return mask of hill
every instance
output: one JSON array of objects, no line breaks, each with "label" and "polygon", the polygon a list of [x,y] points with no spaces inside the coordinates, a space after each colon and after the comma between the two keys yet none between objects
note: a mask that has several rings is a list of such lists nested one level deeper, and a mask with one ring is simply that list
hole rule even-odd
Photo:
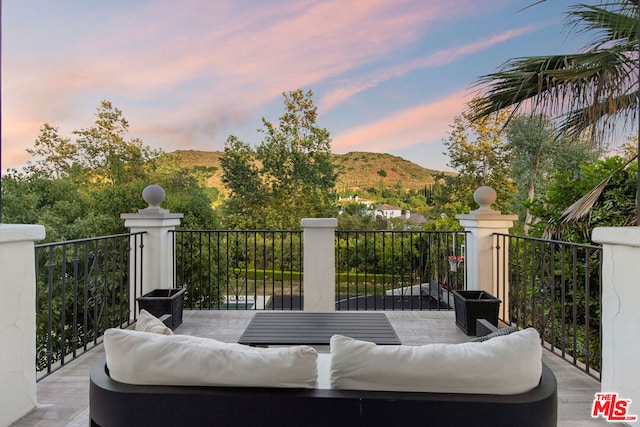
[{"label": "hill", "polygon": [[382,184],[385,188],[394,187],[399,181],[405,190],[416,189],[421,189],[434,182],[433,175],[439,172],[435,170],[424,168],[403,158],[384,153],[356,152],[350,152],[345,154],[334,154],[334,161],[340,174],[338,179],[337,190],[341,192],[359,190],[369,188],[379,188]]},{"label": "hill", "polygon": [[[339,175],[336,190],[341,193],[349,191],[356,191],[369,188],[391,188],[399,182],[405,190],[416,189],[422,189],[426,185],[433,183],[433,174],[438,173],[438,171],[422,167],[400,157],[382,153],[358,152],[351,152],[344,154],[333,154],[333,160]],[[222,180],[222,170],[220,162],[223,152],[217,151],[177,151],[163,155],[160,161],[173,161],[193,172],[204,185],[218,189],[222,194],[226,193]]]}]

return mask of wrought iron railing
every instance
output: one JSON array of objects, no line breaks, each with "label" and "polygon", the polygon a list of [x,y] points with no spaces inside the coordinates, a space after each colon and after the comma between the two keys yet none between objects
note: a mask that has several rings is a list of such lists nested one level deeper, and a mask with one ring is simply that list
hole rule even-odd
[{"label": "wrought iron railing", "polygon": [[[192,309],[221,309],[225,310],[250,309],[298,310],[303,308],[302,272],[304,253],[302,231],[192,230],[174,230],[175,288],[187,288],[184,307]],[[447,293],[454,289],[464,289],[466,281],[466,270],[464,266],[465,231],[336,231],[336,310],[401,310],[446,309],[454,306]]]},{"label": "wrought iron railing", "polygon": [[35,245],[36,275],[36,359],[37,379],[40,380],[101,342],[103,333],[107,328],[128,326],[130,319],[130,303],[137,295],[130,295],[129,284],[137,289],[143,278],[135,276],[136,266],[142,266],[142,253],[131,249],[135,247],[143,247],[143,233],[123,234]]},{"label": "wrought iron railing", "polygon": [[602,250],[599,246],[500,234],[494,234],[494,246],[496,253],[497,295],[503,302],[500,313],[500,320],[524,328],[531,326],[536,328],[541,335],[543,346],[563,357],[596,379],[600,379],[601,359],[601,316]]},{"label": "wrought iron railing", "polygon": [[464,262],[467,232],[462,231],[406,231],[336,231],[336,293],[337,299],[336,310],[436,310],[453,308],[452,298],[449,298],[449,291],[466,288],[466,270]]},{"label": "wrought iron railing", "polygon": [[187,309],[220,309],[227,310],[250,309],[299,310],[302,306],[302,268],[303,264],[302,243],[302,231],[262,230],[174,230],[175,288],[187,288],[184,304]]}]

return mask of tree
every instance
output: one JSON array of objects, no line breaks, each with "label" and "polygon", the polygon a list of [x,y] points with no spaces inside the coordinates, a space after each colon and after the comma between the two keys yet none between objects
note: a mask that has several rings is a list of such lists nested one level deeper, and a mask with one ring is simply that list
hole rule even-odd
[{"label": "tree", "polygon": [[532,112],[560,118],[559,131],[575,136],[590,128],[591,138],[598,138],[606,130],[612,131],[615,124],[620,120],[635,120],[637,113],[638,71],[638,0],[613,0],[599,5],[578,4],[569,9],[567,23],[571,29],[593,34],[593,41],[578,53],[517,58],[509,60],[495,72],[481,77],[477,84],[487,87],[476,100],[480,107],[475,110],[474,118],[484,117],[507,108],[514,107],[513,113],[528,106]]},{"label": "tree", "polygon": [[[509,60],[496,72],[481,77],[477,84],[486,88],[475,101],[479,106],[474,117],[481,118],[506,108],[514,107],[514,113],[524,107],[538,114],[547,114],[560,120],[559,132],[576,138],[587,130],[594,145],[602,145],[603,135],[613,135],[617,124],[635,122],[638,109],[638,32],[639,0],[612,0],[596,5],[577,4],[569,10],[567,22],[571,29],[593,34],[593,41],[578,53],[518,58]],[[566,216],[580,220],[574,213],[587,213],[612,178],[608,177],[574,203]],[[640,221],[640,175],[636,187],[636,226]]]},{"label": "tree", "polygon": [[[537,200],[531,205],[532,213],[541,219],[540,223],[532,226],[532,233],[537,236],[561,238],[568,241],[589,243],[593,228],[599,226],[627,226],[633,223],[634,204],[633,202],[636,190],[635,183],[638,174],[637,161],[629,163],[627,159],[617,156],[596,160],[580,167],[579,173],[571,171],[558,174],[543,198]],[[562,220],[564,213],[571,202],[601,183],[604,179],[608,179],[610,184],[604,188],[587,215],[575,221],[568,222]]]},{"label": "tree", "polygon": [[460,210],[464,211],[474,205],[472,195],[477,188],[484,185],[492,186],[499,196],[495,205],[499,210],[512,211],[511,201],[515,191],[515,185],[509,177],[512,154],[505,143],[503,129],[509,112],[501,112],[489,118],[474,120],[472,111],[468,111],[454,118],[449,136],[444,144],[447,148],[447,153],[451,160],[449,166],[453,168],[459,173],[455,176],[443,174],[436,177],[436,182],[445,182],[438,197],[440,203],[448,203],[450,208],[459,203],[454,213]]},{"label": "tree", "polygon": [[120,109],[116,108],[108,101],[102,101],[95,114],[97,118],[92,127],[72,132],[79,137],[77,142],[79,161],[84,168],[94,169],[98,175],[103,177],[105,182],[114,184],[123,183],[134,178],[139,178],[143,176],[143,167],[152,164],[152,160],[160,154],[160,150],[154,150],[144,145],[140,139],[136,138],[125,141],[124,137],[128,130],[130,125]]},{"label": "tree", "polygon": [[127,232],[119,214],[136,211],[146,206],[141,194],[144,188],[151,183],[162,185],[167,193],[165,206],[185,213],[184,225],[194,228],[214,228],[216,221],[208,197],[203,189],[189,172],[176,166],[157,170],[154,162],[157,152],[144,145],[139,139],[126,140],[122,137],[129,126],[121,111],[104,100],[98,110],[95,127],[73,132],[81,137],[74,141],[59,134],[57,128],[47,123],[43,125],[33,147],[26,150],[37,158],[22,171],[11,171],[5,177],[2,193],[6,223],[39,223],[47,228],[47,241],[58,241]]},{"label": "tree", "polygon": [[241,225],[245,227],[296,229],[300,227],[300,219],[304,217],[316,217],[333,216],[335,212],[334,199],[334,189],[337,177],[331,158],[329,131],[316,125],[317,111],[312,99],[312,91],[304,92],[299,89],[288,93],[283,93],[285,112],[280,118],[277,126],[263,118],[263,141],[254,149],[234,136],[228,138],[221,163],[223,168],[223,181],[231,191],[230,197],[223,204],[227,223],[233,226]]},{"label": "tree", "polygon": [[34,144],[33,148],[26,149],[26,151],[38,160],[28,166],[32,171],[42,173],[45,175],[60,178],[66,175],[68,171],[73,165],[78,149],[77,145],[73,144],[70,139],[61,137],[58,133],[58,129],[46,123],[41,127],[39,135]]},{"label": "tree", "polygon": [[516,116],[509,123],[506,129],[507,147],[512,153],[512,177],[518,191],[518,204],[524,208],[524,231],[527,232],[530,224],[535,220],[531,214],[529,206],[537,196],[544,195],[549,184],[556,173],[570,171],[577,171],[581,164],[595,160],[598,151],[591,148],[587,141],[583,140],[574,141],[562,135],[559,141],[555,136],[555,131],[550,120],[542,116]]},{"label": "tree", "polygon": [[223,174],[222,180],[229,190],[229,196],[223,203],[222,208],[225,225],[231,228],[246,229],[254,228],[259,230],[267,227],[265,209],[268,202],[267,196],[268,188],[263,182],[260,171],[255,161],[255,151],[248,145],[231,134],[225,145],[224,154],[221,158],[221,163]]}]

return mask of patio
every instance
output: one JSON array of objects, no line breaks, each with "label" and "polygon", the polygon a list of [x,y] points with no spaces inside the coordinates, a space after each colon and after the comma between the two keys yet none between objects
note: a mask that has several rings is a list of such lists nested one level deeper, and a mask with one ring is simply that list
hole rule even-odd
[{"label": "patio", "polygon": [[[38,406],[11,426],[18,426],[88,426],[88,372],[95,359],[104,352],[101,345],[37,383]],[[544,361],[554,372],[558,381],[558,425],[567,427],[578,426],[614,425],[602,419],[591,419],[591,408],[595,393],[600,391],[600,383],[565,361],[545,350],[543,354]],[[386,314],[404,345],[414,345],[432,343],[459,343],[470,339],[455,326],[453,311],[387,311]],[[183,324],[176,329],[176,333],[205,337],[209,337],[228,342],[236,342],[254,315],[256,311],[185,311]],[[327,352],[329,347],[319,347],[319,351]]]}]

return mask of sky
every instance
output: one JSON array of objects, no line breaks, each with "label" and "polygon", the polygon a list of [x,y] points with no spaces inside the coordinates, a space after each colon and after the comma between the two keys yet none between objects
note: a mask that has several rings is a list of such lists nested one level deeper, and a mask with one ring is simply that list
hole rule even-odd
[{"label": "sky", "polygon": [[330,131],[334,154],[362,151],[394,154],[431,169],[450,170],[444,144],[454,117],[461,114],[477,89],[474,83],[512,57],[573,52],[583,46],[585,41],[568,34],[564,21],[566,10],[575,1],[551,0],[529,7],[535,0],[295,0],[135,0],[86,1],[82,0],[3,0],[2,5],[2,171],[23,166],[30,156],[24,149],[32,147],[44,122],[58,128],[63,137],[73,137],[72,131],[92,126],[100,100],[109,100],[130,122],[128,138],[140,138],[146,145],[169,152],[177,150],[221,151],[229,134],[255,146],[261,142],[262,116],[275,124],[284,112],[282,93],[300,88],[312,91],[318,110],[318,125]]}]

